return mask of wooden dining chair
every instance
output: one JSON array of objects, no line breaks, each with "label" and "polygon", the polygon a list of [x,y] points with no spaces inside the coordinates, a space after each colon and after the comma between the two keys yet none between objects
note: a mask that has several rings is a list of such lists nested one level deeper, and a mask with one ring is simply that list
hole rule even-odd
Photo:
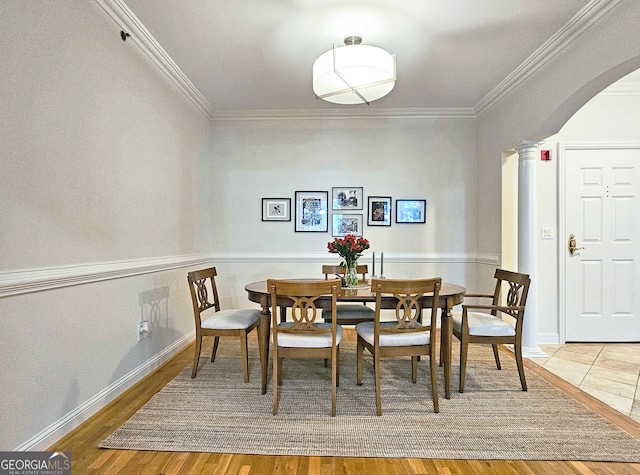
[{"label": "wooden dining chair", "polygon": [[[464,393],[468,348],[469,343],[492,344],[497,370],[501,369],[498,344],[511,344],[513,347],[523,392],[527,391],[527,387],[523,364],[522,349],[522,334],[527,296],[531,281],[529,275],[500,269],[496,269],[494,276],[496,280],[494,294],[465,294],[465,298],[487,299],[491,302],[487,304],[463,304],[461,312],[453,312],[453,333],[460,341],[460,369],[459,392]],[[505,301],[501,303],[501,292],[503,288],[507,289]],[[502,320],[503,315],[510,321]]]},{"label": "wooden dining chair", "polygon": [[[239,338],[243,363],[244,382],[249,382],[247,336],[255,328],[259,327],[260,315],[260,309],[221,309],[215,278],[217,276],[216,267],[189,272],[187,275],[195,320],[196,335],[195,344],[195,351],[191,378],[196,377],[202,344],[203,336],[213,336],[214,340],[211,359],[214,363],[220,337],[232,337]],[[259,345],[262,346],[262,340],[258,338]],[[261,347],[259,355],[263,354]]]},{"label": "wooden dining chair", "polygon": [[[436,366],[436,338],[437,306],[432,304],[427,321],[423,321],[423,310],[421,298],[426,295],[433,295],[433,302],[438,302],[439,294],[442,282],[440,278],[411,280],[378,279],[372,278],[371,289],[375,294],[376,299],[375,318],[373,322],[363,322],[356,325],[357,343],[357,384],[362,385],[363,355],[365,347],[372,355],[373,360],[376,406],[377,415],[382,416],[380,385],[380,360],[387,357],[410,356],[412,368],[412,381],[415,385],[417,379],[417,365],[419,356],[425,355],[429,356],[431,388],[434,412],[439,412]],[[396,299],[395,320],[380,322],[381,306],[383,294],[391,294]]]},{"label": "wooden dining chair", "polygon": [[[372,308],[368,307],[364,301],[362,304],[337,304],[335,313],[328,309],[322,309],[322,317],[325,322],[331,322],[334,314],[336,315],[339,323],[345,325],[353,325],[365,321],[373,321],[375,312]],[[343,279],[346,271],[346,267],[337,265],[322,265],[322,271],[326,280],[331,276]],[[366,282],[366,276],[368,272],[368,265],[356,265],[356,273],[360,275],[363,282]]]},{"label": "wooden dining chair", "polygon": [[[312,358],[327,359],[331,361],[332,397],[332,416],[336,416],[337,398],[337,389],[339,382],[339,347],[344,331],[334,318],[331,323],[318,322],[320,315],[315,302],[321,295],[332,295],[331,306],[334,311],[341,283],[340,279],[309,281],[298,281],[269,279],[266,284],[270,292],[272,307],[273,369],[273,415],[277,414],[278,406],[278,386],[282,385],[284,358]],[[278,323],[277,318],[278,300],[289,299],[287,305],[291,306],[291,321]]]}]

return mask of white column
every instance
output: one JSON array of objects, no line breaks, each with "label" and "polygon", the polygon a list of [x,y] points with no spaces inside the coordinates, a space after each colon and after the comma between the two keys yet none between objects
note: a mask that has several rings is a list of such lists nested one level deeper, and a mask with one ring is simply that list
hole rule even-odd
[{"label": "white column", "polygon": [[539,156],[538,141],[523,141],[514,146],[519,155],[518,171],[518,272],[528,274],[532,280],[527,299],[522,340],[522,352],[524,357],[544,357],[548,356],[539,348],[537,336],[538,332],[538,305],[537,284],[538,280],[537,263],[538,234],[537,229],[537,192],[536,167]]}]

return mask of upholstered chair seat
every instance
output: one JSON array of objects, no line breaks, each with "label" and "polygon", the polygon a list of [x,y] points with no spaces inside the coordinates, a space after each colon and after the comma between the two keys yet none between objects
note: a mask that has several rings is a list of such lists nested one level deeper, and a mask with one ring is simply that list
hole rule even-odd
[{"label": "upholstered chair seat", "polygon": [[[409,346],[420,345],[429,345],[430,339],[430,334],[429,327],[425,327],[425,331],[398,333],[387,333],[381,332],[379,336],[379,347]],[[356,332],[364,341],[373,346],[375,339],[375,326],[374,322],[363,322],[356,325]],[[393,328],[397,322],[380,322],[380,328]]]},{"label": "upholstered chair seat", "polygon": [[260,318],[260,309],[228,309],[217,312],[209,311],[201,313],[201,328],[207,329],[230,330],[245,329],[255,324],[257,324]]},{"label": "upholstered chair seat", "polygon": [[[498,317],[488,313],[476,312],[467,312],[469,335],[476,336],[516,336],[516,331],[514,326]],[[453,327],[455,331],[462,332],[462,312],[453,312]]]},{"label": "upholstered chair seat", "polygon": [[[284,329],[289,329],[294,326],[294,322],[284,322],[278,325],[279,332],[278,337],[278,344],[280,347],[311,348],[330,348],[332,345],[332,337],[331,333],[319,333],[309,334],[287,333],[281,331]],[[336,344],[339,345],[343,335],[343,328],[338,324],[336,332]],[[331,330],[332,327],[331,323],[318,323],[316,327]]]}]

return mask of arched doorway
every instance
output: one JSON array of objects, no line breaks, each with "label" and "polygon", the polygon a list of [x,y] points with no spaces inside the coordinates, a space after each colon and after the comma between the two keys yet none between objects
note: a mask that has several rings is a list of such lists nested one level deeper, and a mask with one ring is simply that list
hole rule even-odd
[{"label": "arched doorway", "polygon": [[[572,282],[569,276],[562,273],[561,264],[566,251],[565,232],[562,219],[565,214],[573,211],[564,209],[559,171],[559,143],[594,141],[597,136],[600,142],[631,142],[640,143],[640,132],[635,137],[629,134],[621,135],[622,128],[615,125],[618,120],[625,121],[624,117],[607,118],[607,114],[617,114],[609,105],[605,104],[608,98],[616,97],[618,102],[625,102],[627,109],[633,110],[633,114],[640,114],[640,105],[634,108],[632,101],[621,99],[625,95],[634,97],[634,101],[640,101],[640,72],[635,72],[594,97],[568,119],[559,132],[547,138],[540,148],[550,150],[552,160],[548,162],[538,161],[537,170],[538,192],[536,207],[536,214],[540,235],[536,236],[539,268],[539,293],[545,297],[539,299],[539,313],[547,318],[540,321],[538,329],[538,343],[563,343],[565,339],[565,299],[567,289],[571,289]],[[506,182],[506,176],[513,173],[507,171],[509,166],[513,167],[515,159],[510,162],[503,154],[503,193],[511,193],[512,197],[518,196],[512,184]],[[505,212],[503,208],[503,242],[509,238],[504,235],[514,228],[505,218]],[[629,124],[638,124],[638,115],[631,120],[626,119]],[[503,206],[509,201],[503,195]],[[512,234],[510,240],[515,241],[517,237]],[[566,112],[560,108],[560,116]],[[626,110],[624,114],[628,117],[630,111]],[[550,118],[545,127],[553,122]],[[503,243],[503,252],[508,252]],[[543,231],[551,234],[545,237]]]}]

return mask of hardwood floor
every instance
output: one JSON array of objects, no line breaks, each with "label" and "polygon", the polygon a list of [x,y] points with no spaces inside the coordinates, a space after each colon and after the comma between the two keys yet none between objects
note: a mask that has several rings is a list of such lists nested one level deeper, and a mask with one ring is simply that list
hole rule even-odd
[{"label": "hardwood floor", "polygon": [[[192,361],[193,347],[189,346],[152,374],[129,390],[85,423],[53,445],[49,450],[66,450],[72,453],[72,474],[167,474],[365,474],[461,474],[480,473],[503,474],[640,474],[640,464],[589,462],[463,460],[405,459],[239,455],[231,454],[152,452],[98,449],[98,444],[124,422],[158,391]],[[525,360],[526,367],[558,387],[636,438],[640,440],[640,425],[532,362]],[[352,332],[346,331],[345,338],[353,338]]]}]

